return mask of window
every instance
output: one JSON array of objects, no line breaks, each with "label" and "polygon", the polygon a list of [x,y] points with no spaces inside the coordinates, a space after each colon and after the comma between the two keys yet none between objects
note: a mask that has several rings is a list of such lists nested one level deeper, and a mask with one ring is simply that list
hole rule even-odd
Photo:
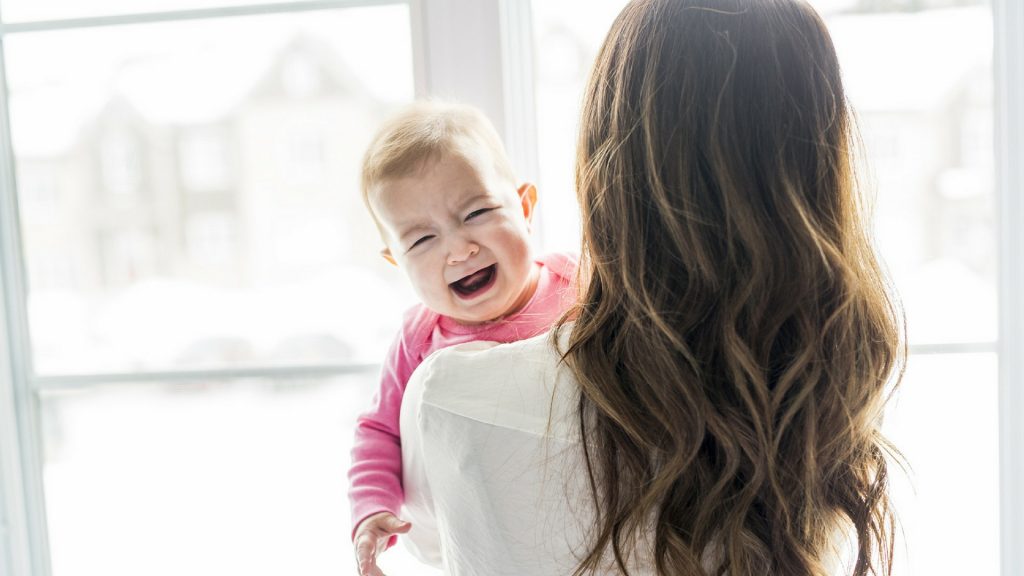
[{"label": "window", "polygon": [[[871,162],[874,149],[867,148],[869,181],[876,186],[876,227],[880,250],[904,302],[911,353],[902,387],[888,413],[884,429],[906,455],[911,470],[894,478],[895,503],[904,534],[896,565],[899,574],[995,574],[999,572],[999,465],[997,327],[997,238],[994,179],[992,13],[986,2],[932,2],[915,3],[851,2],[827,15],[852,99],[867,143],[893,141],[892,155],[878,163]],[[954,547],[950,531],[939,526],[972,526],[958,535],[959,548]],[[956,417],[954,426],[938,414]],[[959,36],[959,42],[947,42],[953,32]]]},{"label": "window", "polygon": [[98,144],[100,170],[100,177],[102,184],[102,192],[112,197],[137,195],[141,186],[142,172],[141,160],[139,152],[140,144],[129,133],[117,131],[101,137]]},{"label": "window", "polygon": [[[174,370],[173,357],[196,341],[218,335],[242,338],[267,358],[278,343],[253,320],[277,313],[292,317],[296,330],[326,331],[362,352],[358,360],[372,363],[384,349],[381,334],[390,331],[396,319],[386,314],[360,322],[368,337],[341,320],[353,308],[386,309],[403,300],[404,281],[381,260],[371,244],[376,235],[356,188],[359,159],[376,123],[395,106],[413,97],[409,9],[401,5],[189,20],[173,20],[10,34],[5,41],[16,169],[21,169],[23,134],[45,134],[53,120],[26,103],[40,96],[59,108],[74,108],[83,97],[93,103],[60,120],[75,125],[60,132],[76,133],[78,138],[49,147],[58,179],[74,184],[55,213],[68,212],[59,241],[47,227],[25,218],[23,255],[29,267],[85,244],[93,248],[89,261],[100,263],[70,291],[91,312],[79,328],[62,321],[53,327],[28,318],[33,338],[60,338],[71,331],[90,336],[89,349],[71,359],[72,346],[51,346],[68,350],[69,357],[54,364],[33,363],[37,374],[75,374],[114,369]],[[361,305],[314,289],[323,299],[300,307],[287,300],[301,287],[309,289],[344,274],[357,285],[372,286]],[[296,99],[285,87],[297,52],[306,55],[307,74],[325,77],[317,94]],[[388,87],[358,71],[353,55],[368,53],[395,73]],[[140,333],[164,332],[152,346],[140,346]],[[98,178],[90,172],[88,156],[96,150],[100,158]],[[215,275],[207,274],[211,262],[237,263]],[[79,46],[72,61],[59,56],[59,46]],[[231,305],[229,311],[202,296],[215,293]],[[40,289],[28,292],[29,307],[48,295]],[[192,312],[176,317],[161,315],[179,306]],[[108,201],[73,205],[77,198],[100,198]],[[27,174],[41,158],[25,157]],[[338,309],[327,328],[323,311]]]},{"label": "window", "polygon": [[186,129],[182,134],[179,141],[179,149],[180,177],[184,191],[201,194],[227,191],[231,186],[226,134],[223,128],[208,128],[204,129]]},{"label": "window", "polygon": [[185,234],[188,258],[192,261],[212,267],[230,265],[235,254],[236,236],[233,218],[229,215],[220,213],[211,212],[197,214],[190,216],[185,228]]},{"label": "window", "polygon": [[[900,393],[888,413],[884,428],[910,461],[910,475],[894,481],[895,502],[904,533],[897,555],[896,575],[997,574],[1000,566],[999,362],[997,355],[997,222],[995,180],[992,8],[982,0],[895,2],[859,0],[810,0],[825,17],[838,50],[849,96],[855,108],[868,156],[868,184],[876,193],[876,234],[882,255],[901,295],[906,312],[911,354]],[[573,248],[578,242],[578,223],[572,191],[577,113],[587,73],[604,35],[626,0],[533,2],[537,65],[538,146],[545,240],[557,247]],[[1003,574],[1016,573],[1006,565]]]},{"label": "window", "polygon": [[324,146],[323,137],[319,134],[319,130],[295,131],[283,135],[281,149],[277,152],[282,161],[280,172],[284,180],[294,183],[314,183],[322,178],[325,170]]},{"label": "window", "polygon": [[153,234],[148,230],[126,226],[115,230],[99,230],[98,235],[99,241],[96,245],[102,265],[102,281],[104,285],[114,288],[133,285],[155,275],[154,263],[156,256],[153,246]]},{"label": "window", "polygon": [[[345,0],[281,3],[160,1],[145,4],[162,12],[137,13],[136,2],[25,2],[2,0],[3,69],[11,129],[0,127],[19,187],[4,182],[4,234],[3,246],[5,310],[12,310],[1,336],[16,377],[0,376],[0,573],[27,576],[174,574],[355,574],[350,546],[346,475],[354,419],[376,388],[378,364],[412,295],[401,275],[378,256],[377,235],[357,188],[361,153],[381,118],[414,97],[417,75],[413,46],[414,8],[410,3]],[[408,558],[399,550],[385,561],[394,570],[407,571]],[[17,198],[18,219],[6,209]]]}]

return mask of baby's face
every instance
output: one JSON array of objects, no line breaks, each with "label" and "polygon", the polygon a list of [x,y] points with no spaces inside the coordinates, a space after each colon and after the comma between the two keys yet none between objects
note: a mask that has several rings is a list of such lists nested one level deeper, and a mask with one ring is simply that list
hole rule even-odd
[{"label": "baby's face", "polygon": [[483,323],[514,312],[528,301],[536,285],[536,273],[529,241],[530,221],[537,193],[533,185],[525,185],[517,191],[514,184],[498,176],[488,161],[470,160],[451,154],[431,162],[412,176],[384,181],[371,191],[370,204],[380,224],[386,245],[385,255],[404,269],[422,302],[432,310],[466,324]]}]

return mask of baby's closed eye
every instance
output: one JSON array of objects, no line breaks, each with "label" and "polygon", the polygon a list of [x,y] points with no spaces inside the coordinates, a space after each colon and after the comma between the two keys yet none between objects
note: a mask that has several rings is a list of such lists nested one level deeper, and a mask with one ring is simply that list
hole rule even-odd
[{"label": "baby's closed eye", "polygon": [[409,246],[408,250],[411,250],[435,237],[434,235],[426,235],[417,239]]},{"label": "baby's closed eye", "polygon": [[494,210],[496,208],[490,207],[486,207],[488,208],[483,208],[475,210],[471,212],[466,216],[466,220],[468,221],[472,219]]}]

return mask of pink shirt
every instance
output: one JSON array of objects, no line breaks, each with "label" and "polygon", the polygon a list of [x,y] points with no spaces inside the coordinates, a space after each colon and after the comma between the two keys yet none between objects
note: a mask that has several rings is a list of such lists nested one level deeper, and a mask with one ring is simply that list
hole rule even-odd
[{"label": "pink shirt", "polygon": [[410,309],[405,314],[402,328],[387,354],[383,364],[379,390],[370,409],[358,418],[349,473],[349,495],[352,509],[353,531],[364,518],[385,510],[397,516],[404,499],[402,487],[402,460],[399,421],[402,400],[409,377],[420,363],[433,352],[454,345],[472,341],[513,342],[529,338],[547,331],[575,299],[574,279],[578,262],[575,256],[555,253],[536,260],[541,267],[536,292],[521,310],[499,322],[476,325],[464,325],[430,310],[421,304]]}]

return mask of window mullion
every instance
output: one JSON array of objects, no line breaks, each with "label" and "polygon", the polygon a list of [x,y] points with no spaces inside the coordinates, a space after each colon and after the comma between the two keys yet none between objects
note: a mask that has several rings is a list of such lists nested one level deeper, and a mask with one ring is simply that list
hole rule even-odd
[{"label": "window mullion", "polygon": [[165,371],[131,372],[36,376],[31,379],[32,389],[39,391],[51,391],[87,388],[92,386],[115,383],[133,384],[144,383],[179,383],[183,384],[208,381],[227,381],[251,378],[281,380],[315,378],[352,375],[364,375],[376,373],[380,368],[380,363],[350,363],[344,364],[265,366],[234,368],[217,368],[193,370],[187,369],[177,369]]},{"label": "window mullion", "polygon": [[[6,307],[0,304],[0,572],[7,574],[31,574],[31,565],[27,511],[21,495],[25,490],[22,473],[22,451],[19,441],[17,400],[15,396],[13,372],[11,362]],[[0,287],[0,292],[6,295],[6,290]]]},{"label": "window mullion", "polygon": [[205,20],[217,18],[300,12],[404,4],[408,0],[298,0],[293,2],[258,4],[150,12],[112,14],[108,15],[10,23],[0,23],[0,34],[16,33],[47,31],[105,26],[127,25],[188,20]]},{"label": "window mullion", "polygon": [[15,574],[22,574],[26,568],[31,576],[47,576],[51,573],[46,523],[42,470],[42,445],[39,424],[38,399],[30,385],[31,365],[31,348],[28,329],[26,287],[21,246],[19,214],[15,182],[14,159],[11,141],[6,79],[4,44],[0,41],[0,269],[3,313],[2,338],[6,363],[1,362],[0,389],[10,404],[14,424],[0,428],[1,442],[17,454],[2,467],[4,503],[9,521],[7,541]]},{"label": "window mullion", "polygon": [[529,3],[523,0],[413,0],[414,45],[418,47],[417,64],[417,96],[451,99],[479,107],[492,121],[504,140],[514,167],[522,178],[533,176],[535,163],[530,156],[533,145],[532,111],[533,93],[530,72]]},{"label": "window mullion", "polygon": [[537,182],[539,177],[539,165],[537,151],[536,100],[533,47],[531,2],[527,0],[499,0],[501,30],[504,115],[506,124],[505,139],[511,161],[521,181]]},{"label": "window mullion", "polygon": [[987,342],[968,342],[909,344],[908,351],[910,355],[939,354],[961,354],[984,353],[996,353],[998,350],[998,342],[989,341]]},{"label": "window mullion", "polygon": [[422,70],[423,79],[416,87],[422,91],[416,95],[457,100],[481,108],[492,120],[500,133],[504,134],[505,123],[503,114],[499,16],[497,0],[419,0],[415,9],[417,31],[414,35],[423,51]]},{"label": "window mullion", "polygon": [[1000,220],[1000,351],[999,356],[1000,372],[999,393],[1000,427],[1001,573],[1005,576],[1024,574],[1024,549],[1019,545],[1024,539],[1024,419],[1024,343],[1024,228],[1021,224],[1024,220],[1024,155],[1024,61],[1020,56],[1024,51],[1024,4],[1016,0],[993,0],[995,52],[997,182]]}]

